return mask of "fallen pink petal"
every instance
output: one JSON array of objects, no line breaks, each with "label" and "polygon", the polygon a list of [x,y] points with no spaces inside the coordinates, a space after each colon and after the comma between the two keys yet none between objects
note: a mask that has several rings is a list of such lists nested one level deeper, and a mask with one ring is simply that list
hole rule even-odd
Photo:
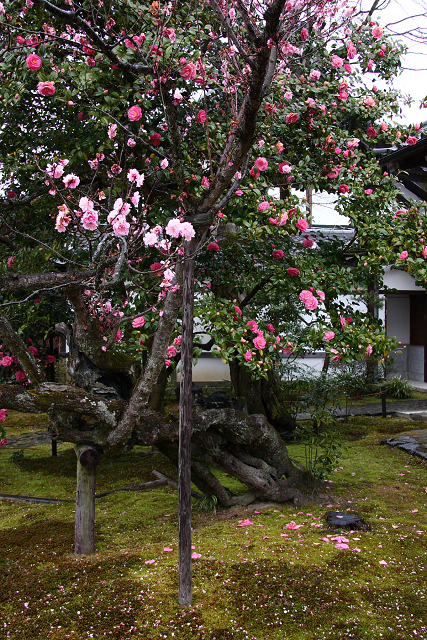
[{"label": "fallen pink petal", "polygon": [[286,528],[290,530],[294,530],[298,529],[303,525],[298,525],[293,521],[292,521],[286,525]]},{"label": "fallen pink petal", "polygon": [[236,526],[241,527],[248,526],[254,524],[252,520],[249,518],[248,518],[244,520],[240,520],[238,525]]},{"label": "fallen pink petal", "polygon": [[168,553],[173,551],[173,549],[168,547],[164,547],[164,552],[168,552]]},{"label": "fallen pink petal", "polygon": [[191,554],[191,558],[194,559],[198,559],[202,557],[202,555],[200,553],[194,552]]},{"label": "fallen pink petal", "polygon": [[147,565],[149,565],[155,563],[155,560],[153,559],[148,559],[150,560],[146,560],[145,563]]},{"label": "fallen pink petal", "polygon": [[331,537],[331,540],[335,541],[338,543],[348,543],[349,541],[346,537],[337,535],[339,536],[335,536]]}]

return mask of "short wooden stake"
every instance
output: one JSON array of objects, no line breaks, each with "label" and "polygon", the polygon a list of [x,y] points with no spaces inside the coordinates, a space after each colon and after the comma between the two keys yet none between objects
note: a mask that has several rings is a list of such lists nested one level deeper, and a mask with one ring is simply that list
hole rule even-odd
[{"label": "short wooden stake", "polygon": [[75,451],[77,458],[77,482],[76,501],[75,524],[75,554],[90,554],[95,552],[94,523],[95,525],[95,486],[96,468],[100,461],[100,455],[93,447],[86,445],[75,445]]}]

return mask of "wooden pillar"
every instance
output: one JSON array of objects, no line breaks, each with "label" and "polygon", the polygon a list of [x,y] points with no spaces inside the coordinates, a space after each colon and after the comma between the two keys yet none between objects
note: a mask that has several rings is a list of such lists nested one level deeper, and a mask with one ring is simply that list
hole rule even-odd
[{"label": "wooden pillar", "polygon": [[86,445],[75,445],[75,450],[77,458],[77,482],[76,501],[75,524],[75,554],[90,554],[95,552],[94,528],[95,520],[95,484],[96,468],[100,461],[100,455],[93,447]]},{"label": "wooden pillar", "polygon": [[187,606],[192,605],[192,574],[191,551],[191,458],[192,382],[193,336],[194,292],[194,239],[184,243],[185,255],[183,273],[183,310],[181,356],[180,398],[179,407],[179,449],[178,460],[179,482],[179,593],[178,600],[180,605]]}]

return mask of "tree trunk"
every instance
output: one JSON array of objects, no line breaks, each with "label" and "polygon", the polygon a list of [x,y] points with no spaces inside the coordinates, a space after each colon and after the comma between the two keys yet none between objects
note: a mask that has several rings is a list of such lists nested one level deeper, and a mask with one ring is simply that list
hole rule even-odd
[{"label": "tree trunk", "polygon": [[253,380],[249,371],[237,363],[237,361],[230,362],[230,376],[232,381],[234,392],[237,396],[244,398],[246,405],[249,414],[261,414],[266,416],[269,422],[281,433],[291,434],[294,430],[296,426],[295,418],[290,413],[280,380],[275,372],[269,372],[268,379]]}]

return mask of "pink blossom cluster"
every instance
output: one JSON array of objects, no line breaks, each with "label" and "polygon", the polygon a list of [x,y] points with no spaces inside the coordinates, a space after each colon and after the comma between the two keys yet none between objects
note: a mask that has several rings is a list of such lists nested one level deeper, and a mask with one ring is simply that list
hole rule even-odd
[{"label": "pink blossom cluster", "polygon": [[[308,310],[315,310],[318,305],[318,299],[313,295],[314,289],[313,287],[312,290],[304,290],[300,293],[299,297],[302,302],[304,302],[305,308]],[[323,302],[325,298],[323,291],[317,290],[316,292],[321,302]]]}]

